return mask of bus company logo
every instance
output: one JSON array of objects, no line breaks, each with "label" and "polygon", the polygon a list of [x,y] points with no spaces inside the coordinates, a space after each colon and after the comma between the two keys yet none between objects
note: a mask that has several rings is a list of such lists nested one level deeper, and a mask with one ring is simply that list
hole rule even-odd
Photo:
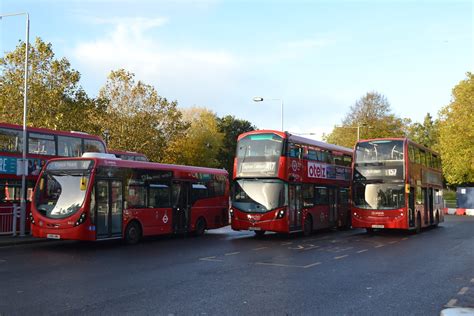
[{"label": "bus company logo", "polygon": [[169,219],[167,215],[167,213],[165,213],[162,219],[163,223],[167,224],[165,223],[167,223]]},{"label": "bus company logo", "polygon": [[312,162],[308,162],[308,177],[311,178],[327,178],[327,165],[325,164],[318,163]]},{"label": "bus company logo", "polygon": [[291,165],[293,172],[296,172],[298,169],[298,164],[296,160],[293,160],[291,163]]}]

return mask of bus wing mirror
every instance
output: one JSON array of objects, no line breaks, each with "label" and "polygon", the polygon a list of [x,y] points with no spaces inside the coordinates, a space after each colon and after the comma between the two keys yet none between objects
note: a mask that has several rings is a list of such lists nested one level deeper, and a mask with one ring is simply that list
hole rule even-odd
[{"label": "bus wing mirror", "polygon": [[83,176],[82,178],[81,176],[80,183],[80,189],[81,191],[85,191],[87,187],[87,178]]}]

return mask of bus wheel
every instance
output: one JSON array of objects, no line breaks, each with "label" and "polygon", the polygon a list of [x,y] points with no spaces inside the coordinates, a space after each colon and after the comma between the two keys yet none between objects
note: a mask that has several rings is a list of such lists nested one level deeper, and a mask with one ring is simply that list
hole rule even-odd
[{"label": "bus wheel", "polygon": [[436,228],[439,225],[440,221],[439,211],[437,211],[436,214],[435,218],[435,222],[433,226]]},{"label": "bus wheel", "polygon": [[311,235],[313,230],[312,224],[313,225],[311,216],[309,215],[307,215],[304,221],[303,230],[303,235],[306,236],[306,237]]},{"label": "bus wheel", "polygon": [[195,228],[195,235],[197,236],[201,236],[205,233],[206,227],[206,221],[201,217],[197,220]]},{"label": "bus wheel", "polygon": [[263,237],[266,231],[264,230],[257,230],[259,231],[254,231],[255,234],[257,238]]},{"label": "bus wheel", "polygon": [[142,234],[140,226],[137,222],[136,223],[135,221],[128,224],[126,229],[125,232],[125,242],[130,245],[138,243],[138,242],[141,238],[141,234]]},{"label": "bus wheel", "polygon": [[421,221],[421,217],[419,212],[416,219],[416,223],[415,234],[417,234],[421,233],[421,228],[422,230],[421,224],[422,226]]}]

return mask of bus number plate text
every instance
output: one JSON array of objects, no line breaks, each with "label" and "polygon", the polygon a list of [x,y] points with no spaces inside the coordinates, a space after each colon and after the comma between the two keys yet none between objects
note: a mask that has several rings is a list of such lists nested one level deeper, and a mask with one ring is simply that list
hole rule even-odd
[{"label": "bus number plate text", "polygon": [[47,234],[47,238],[52,239],[60,239],[60,235],[56,234]]}]

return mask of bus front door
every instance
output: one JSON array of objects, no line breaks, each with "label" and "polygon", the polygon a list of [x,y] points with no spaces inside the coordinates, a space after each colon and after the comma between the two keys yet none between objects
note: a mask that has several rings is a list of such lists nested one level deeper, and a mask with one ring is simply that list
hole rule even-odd
[{"label": "bus front door", "polygon": [[96,239],[102,239],[113,238],[122,236],[122,221],[123,205],[122,182],[117,180],[97,180],[95,190],[96,198]]},{"label": "bus front door", "polygon": [[290,225],[289,230],[293,231],[302,230],[302,194],[301,185],[289,185],[289,215]]},{"label": "bus front door", "polygon": [[190,189],[190,184],[186,182],[175,181],[173,184],[173,222],[172,220],[174,233],[183,233],[188,232],[190,225],[191,210]]},{"label": "bus front door", "polygon": [[415,187],[410,187],[409,199],[409,203],[408,208],[409,206],[408,214],[409,212],[409,225],[410,227],[414,227],[415,225]]}]

